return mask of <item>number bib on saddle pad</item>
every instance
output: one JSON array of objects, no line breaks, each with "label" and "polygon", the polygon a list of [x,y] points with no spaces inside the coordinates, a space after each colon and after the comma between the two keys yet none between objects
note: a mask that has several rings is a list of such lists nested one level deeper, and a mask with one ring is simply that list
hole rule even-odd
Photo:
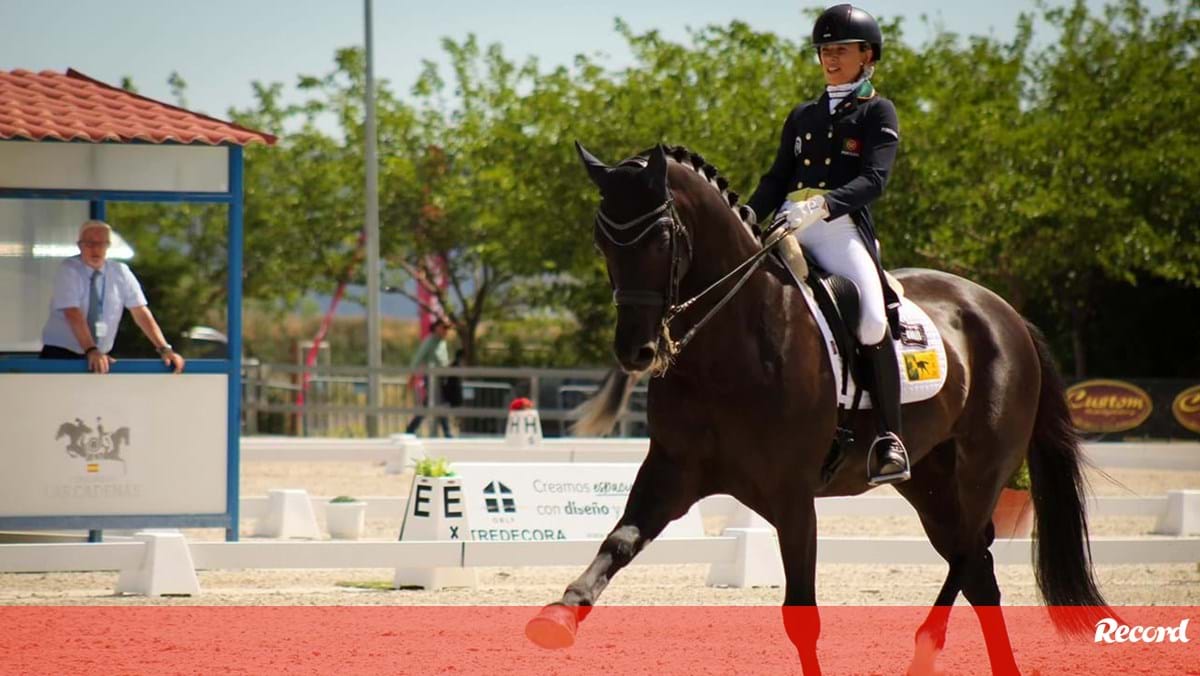
[{"label": "number bib on saddle pad", "polygon": [[[917,402],[931,398],[938,393],[945,383],[947,372],[947,357],[940,333],[926,312],[906,297],[902,297],[899,315],[901,326],[901,338],[896,341],[898,362],[901,376],[901,403]],[[834,373],[840,408],[851,408],[858,388],[852,377],[848,382],[843,382],[842,358],[825,314],[820,311],[809,287],[805,284],[801,286],[806,303],[819,325]],[[864,409],[872,406],[868,390],[864,390],[858,407]]]}]

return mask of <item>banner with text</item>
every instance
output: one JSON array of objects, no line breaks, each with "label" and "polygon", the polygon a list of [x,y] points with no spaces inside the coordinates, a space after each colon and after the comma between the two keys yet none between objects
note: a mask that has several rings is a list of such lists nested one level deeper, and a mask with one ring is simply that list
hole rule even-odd
[{"label": "banner with text", "polygon": [[[471,537],[479,541],[532,541],[594,539],[604,538],[613,528],[622,514],[639,466],[634,463],[454,463],[453,468],[462,479]],[[694,506],[687,514],[669,525],[660,537],[703,537],[704,531],[698,508]]]}]

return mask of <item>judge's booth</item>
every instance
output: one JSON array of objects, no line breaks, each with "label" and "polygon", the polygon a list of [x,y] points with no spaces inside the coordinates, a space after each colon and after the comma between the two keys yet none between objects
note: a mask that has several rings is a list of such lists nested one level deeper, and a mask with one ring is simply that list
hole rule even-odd
[{"label": "judge's booth", "polygon": [[[125,92],[77,73],[0,71],[0,464],[0,531],[89,530],[95,540],[102,529],[224,527],[227,539],[237,540],[242,270],[243,146],[252,143],[274,144],[274,137]],[[120,359],[107,376],[87,373],[87,361],[37,359],[56,272],[65,257],[79,254],[75,242],[80,224],[90,218],[105,219],[107,204],[122,202],[224,203],[228,213],[227,350],[223,358],[189,360],[184,374],[172,374],[159,359]],[[136,276],[138,256],[153,256],[153,251],[134,251],[120,236],[122,223],[115,223],[109,258],[128,261]],[[146,289],[153,311],[153,289]]]}]

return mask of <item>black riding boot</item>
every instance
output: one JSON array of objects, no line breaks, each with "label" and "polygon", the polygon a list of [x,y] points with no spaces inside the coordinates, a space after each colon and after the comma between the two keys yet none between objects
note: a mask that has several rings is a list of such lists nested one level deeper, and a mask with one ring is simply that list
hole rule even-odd
[{"label": "black riding boot", "polygon": [[872,443],[868,455],[868,480],[871,485],[891,484],[906,481],[911,477],[908,454],[900,438],[901,428],[900,384],[898,366],[894,342],[887,335],[879,344],[862,348],[871,361],[874,378],[874,387],[871,393],[873,405],[876,409],[880,432]]}]

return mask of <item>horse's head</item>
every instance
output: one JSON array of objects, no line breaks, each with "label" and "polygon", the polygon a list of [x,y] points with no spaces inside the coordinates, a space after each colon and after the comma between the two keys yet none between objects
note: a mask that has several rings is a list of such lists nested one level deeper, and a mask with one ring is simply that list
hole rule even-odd
[{"label": "horse's head", "polygon": [[615,355],[622,368],[631,372],[644,371],[667,358],[669,350],[664,320],[668,311],[678,300],[679,283],[685,273],[692,252],[689,234],[677,217],[667,183],[667,157],[662,146],[657,146],[646,155],[633,157],[610,168],[576,142],[576,148],[592,182],[599,188],[602,198],[594,224],[594,242],[605,258],[617,308],[617,324],[614,341]]}]

